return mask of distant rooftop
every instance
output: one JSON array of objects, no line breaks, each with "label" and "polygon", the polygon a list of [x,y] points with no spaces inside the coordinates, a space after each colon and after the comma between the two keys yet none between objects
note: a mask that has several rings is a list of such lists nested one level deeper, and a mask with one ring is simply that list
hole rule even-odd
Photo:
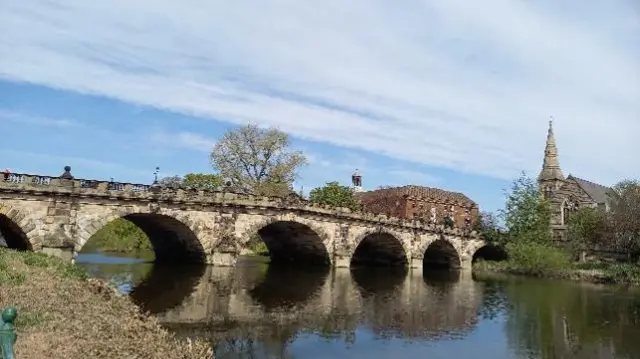
[{"label": "distant rooftop", "polygon": [[477,204],[463,193],[448,191],[437,188],[413,185],[405,185],[407,186],[386,188],[359,193],[356,195],[361,196],[391,195],[394,196],[404,196],[438,200],[449,202],[459,202],[468,204],[473,206],[477,206]]},{"label": "distant rooftop", "polygon": [[568,175],[567,179],[571,179],[575,181],[587,195],[592,198],[592,200],[598,204],[603,204],[607,202],[612,196],[615,196],[615,193],[613,189],[587,180],[582,179],[572,175]]}]

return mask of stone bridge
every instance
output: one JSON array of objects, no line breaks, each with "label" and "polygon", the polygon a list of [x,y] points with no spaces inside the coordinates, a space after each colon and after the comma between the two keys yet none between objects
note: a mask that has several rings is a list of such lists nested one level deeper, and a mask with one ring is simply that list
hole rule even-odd
[{"label": "stone bridge", "polygon": [[333,208],[294,198],[272,198],[236,193],[188,188],[169,188],[157,186],[74,179],[67,170],[64,176],[59,177],[19,174],[0,175],[0,231],[9,247],[45,252],[72,260],[94,234],[109,222],[120,217],[131,221],[147,234],[155,250],[156,261],[177,262],[201,262],[221,266],[232,266],[241,252],[247,248],[251,239],[257,235],[266,243],[272,262],[300,262],[304,264],[325,264],[341,267],[363,264],[403,265],[415,268],[433,264],[455,268],[468,268],[476,252],[485,245],[474,232],[427,223],[351,211],[344,208]]}]

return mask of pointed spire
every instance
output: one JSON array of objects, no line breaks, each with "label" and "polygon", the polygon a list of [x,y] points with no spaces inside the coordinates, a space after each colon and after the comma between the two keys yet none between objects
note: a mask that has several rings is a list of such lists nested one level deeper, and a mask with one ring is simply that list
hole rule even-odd
[{"label": "pointed spire", "polygon": [[558,153],[554,134],[553,129],[553,120],[549,120],[549,125],[545,149],[543,164],[542,169],[539,175],[538,180],[561,180],[565,178],[560,168],[558,157]]}]

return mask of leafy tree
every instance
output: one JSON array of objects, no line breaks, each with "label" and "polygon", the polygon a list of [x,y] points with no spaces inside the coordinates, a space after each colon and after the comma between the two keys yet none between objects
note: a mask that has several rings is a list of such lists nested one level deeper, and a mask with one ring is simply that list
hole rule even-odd
[{"label": "leafy tree", "polygon": [[237,189],[267,196],[287,196],[293,191],[293,181],[297,178],[300,168],[308,162],[302,152],[290,150],[290,137],[285,133],[275,128],[264,129],[252,124],[248,125],[226,132],[220,140],[215,144],[210,156],[213,167],[224,178],[228,178],[232,185]]},{"label": "leafy tree", "polygon": [[617,195],[611,199],[611,209],[609,215],[610,223],[618,246],[624,249],[636,251],[640,248],[640,181],[636,180],[624,180],[613,187]]},{"label": "leafy tree", "polygon": [[510,191],[506,195],[506,201],[505,208],[499,211],[508,232],[509,240],[532,242],[543,244],[551,242],[550,211],[547,201],[539,194],[537,183],[523,173],[518,178],[514,180]]},{"label": "leafy tree", "polygon": [[189,173],[183,177],[175,175],[175,176],[164,177],[157,182],[162,185],[168,187],[188,187],[206,189],[217,189],[225,185],[221,176],[216,174]]},{"label": "leafy tree", "polygon": [[568,236],[571,246],[574,251],[582,251],[591,246],[602,241],[608,233],[609,228],[609,224],[605,213],[597,208],[587,207],[582,207],[569,218],[568,225]]},{"label": "leafy tree", "polygon": [[174,175],[176,176],[170,176],[159,179],[158,182],[161,185],[167,187],[178,187],[182,186],[183,182],[183,178],[180,176]]},{"label": "leafy tree", "polygon": [[224,186],[224,182],[222,177],[216,174],[191,173],[184,176],[183,186],[204,189],[209,189],[214,190]]},{"label": "leafy tree", "polygon": [[504,246],[506,241],[505,233],[500,227],[498,218],[493,213],[487,212],[481,212],[477,218],[474,229],[478,232],[484,241],[490,244],[497,246]]},{"label": "leafy tree", "polygon": [[340,185],[337,181],[329,182],[324,186],[312,189],[309,195],[309,200],[316,203],[338,207],[345,207],[354,210],[358,210],[360,207],[360,203],[356,197],[355,197],[353,189],[347,186]]}]

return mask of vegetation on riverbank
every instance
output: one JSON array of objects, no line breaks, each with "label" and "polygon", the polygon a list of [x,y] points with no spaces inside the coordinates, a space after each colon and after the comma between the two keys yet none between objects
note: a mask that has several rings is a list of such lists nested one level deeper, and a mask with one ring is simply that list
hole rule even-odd
[{"label": "vegetation on riverbank", "polygon": [[22,359],[34,359],[56,357],[72,359],[99,358],[178,358],[203,359],[212,357],[211,346],[201,341],[191,342],[179,341],[158,325],[154,317],[144,315],[127,297],[119,295],[116,291],[99,280],[89,279],[79,267],[64,263],[60,260],[40,253],[14,251],[0,248],[0,307],[14,306],[19,310],[16,325],[18,336],[16,347],[16,357]]},{"label": "vegetation on riverbank", "polygon": [[[482,215],[477,227],[486,242],[506,252],[507,260],[499,262],[479,260],[474,263],[474,272],[479,273],[493,272],[542,277],[582,280],[601,283],[615,283],[640,284],[640,265],[634,261],[622,263],[587,263],[579,261],[586,250],[596,245],[625,250],[630,253],[640,248],[640,224],[637,218],[629,213],[640,216],[640,183],[632,181],[625,181],[615,187],[619,197],[612,200],[611,210],[607,212],[588,207],[582,208],[572,214],[568,219],[568,241],[561,247],[553,241],[550,220],[550,208],[545,198],[539,192],[537,184],[534,180],[523,175],[514,181],[512,188],[507,194],[505,206],[496,216],[489,214]],[[503,219],[504,226],[498,225],[498,219]]]}]

